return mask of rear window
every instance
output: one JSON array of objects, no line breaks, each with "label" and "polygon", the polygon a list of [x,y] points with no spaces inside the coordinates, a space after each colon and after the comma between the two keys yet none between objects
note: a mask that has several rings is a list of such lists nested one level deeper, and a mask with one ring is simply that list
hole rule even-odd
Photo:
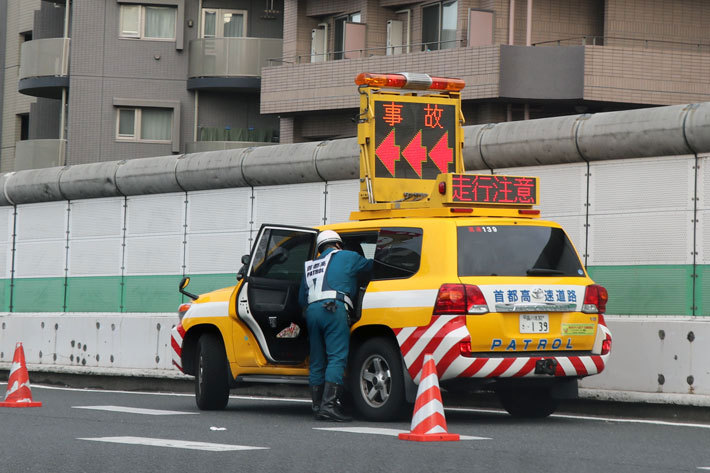
[{"label": "rear window", "polygon": [[541,226],[509,225],[500,225],[496,226],[466,226],[458,227],[458,276],[584,276],[582,265],[565,233],[561,229]]}]

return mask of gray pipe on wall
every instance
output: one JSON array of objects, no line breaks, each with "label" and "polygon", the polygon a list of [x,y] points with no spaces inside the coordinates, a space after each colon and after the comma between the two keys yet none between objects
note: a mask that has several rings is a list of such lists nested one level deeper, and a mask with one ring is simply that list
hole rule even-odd
[{"label": "gray pipe on wall", "polygon": [[[234,187],[278,185],[359,178],[359,150],[355,137],[332,141],[299,143],[137,159],[22,171],[0,174],[0,205],[174,192]],[[710,101],[698,104],[679,105],[614,112],[558,117],[464,127],[464,161],[466,169],[488,169],[674,155],[710,152]]]}]

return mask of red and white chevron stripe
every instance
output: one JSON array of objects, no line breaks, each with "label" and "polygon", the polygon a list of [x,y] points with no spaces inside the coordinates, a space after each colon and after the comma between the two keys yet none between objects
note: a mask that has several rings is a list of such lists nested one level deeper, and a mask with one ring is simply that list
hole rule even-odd
[{"label": "red and white chevron stripe", "polygon": [[[501,377],[544,377],[550,375],[536,375],[534,371],[536,361],[543,359],[553,359],[557,361],[557,367],[554,376],[585,376],[600,373],[605,367],[609,354],[601,355],[566,356],[561,352],[553,352],[545,356],[525,356],[519,351],[513,356],[505,356],[487,357],[465,356],[461,354],[460,343],[471,340],[462,315],[441,315],[432,317],[430,324],[426,326],[394,329],[408,371],[416,383],[419,383],[424,355],[431,352],[434,356],[439,379],[444,380],[460,377],[488,378]],[[600,321],[599,326],[604,336],[611,338],[609,329]]]},{"label": "red and white chevron stripe", "polygon": [[182,373],[183,371],[181,358],[182,346],[183,340],[186,332],[182,325],[181,321],[178,325],[171,330],[171,345],[173,350],[172,353],[172,362]]}]

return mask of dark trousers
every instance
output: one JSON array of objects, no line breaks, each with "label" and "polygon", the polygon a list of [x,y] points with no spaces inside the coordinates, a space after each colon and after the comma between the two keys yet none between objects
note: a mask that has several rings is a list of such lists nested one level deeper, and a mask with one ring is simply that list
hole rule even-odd
[{"label": "dark trousers", "polygon": [[348,355],[350,330],[348,325],[346,308],[342,302],[336,302],[336,312],[331,312],[323,307],[324,301],[317,301],[309,305],[306,310],[306,320],[309,334],[310,346],[310,384],[316,386],[328,382],[342,385]]}]

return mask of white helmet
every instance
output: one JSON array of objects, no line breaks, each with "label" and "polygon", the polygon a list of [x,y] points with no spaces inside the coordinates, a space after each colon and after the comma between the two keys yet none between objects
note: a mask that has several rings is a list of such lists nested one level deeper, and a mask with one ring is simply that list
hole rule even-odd
[{"label": "white helmet", "polygon": [[342,244],[342,240],[338,233],[332,230],[324,230],[318,234],[316,242],[318,250],[320,251],[322,246],[329,243],[333,244],[338,243]]}]

